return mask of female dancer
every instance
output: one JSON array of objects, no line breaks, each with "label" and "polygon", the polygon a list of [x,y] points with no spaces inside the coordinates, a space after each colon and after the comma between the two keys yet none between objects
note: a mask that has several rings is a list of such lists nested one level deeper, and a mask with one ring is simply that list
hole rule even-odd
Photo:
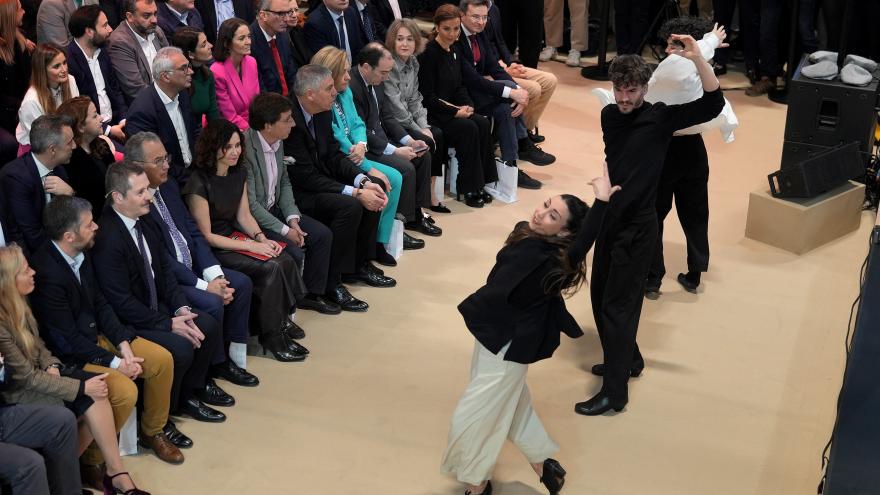
[{"label": "female dancer", "polygon": [[586,279],[585,258],[597,235],[608,200],[620,187],[611,185],[606,164],[604,175],[591,180],[596,199],[592,208],[576,197],[568,194],[551,197],[536,209],[530,220],[519,222],[508,237],[484,286],[457,306],[476,341],[472,360],[471,379],[453,414],[451,428],[442,467],[467,485],[466,495],[491,494],[491,473],[505,438],[510,438],[524,454],[551,494],[557,494],[564,483],[565,470],[551,457],[559,448],[548,435],[533,409],[525,379],[528,365],[551,356],[560,343],[559,331],[575,339],[584,334],[565,306],[563,296],[573,294]]}]

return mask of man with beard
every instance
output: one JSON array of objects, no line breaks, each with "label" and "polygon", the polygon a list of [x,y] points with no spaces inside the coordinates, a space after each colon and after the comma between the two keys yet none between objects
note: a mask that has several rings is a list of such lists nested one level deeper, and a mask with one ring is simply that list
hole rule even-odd
[{"label": "man with beard", "polygon": [[117,74],[119,83],[126,102],[130,104],[140,90],[152,84],[151,66],[158,50],[169,45],[162,29],[158,27],[156,0],[126,0],[124,11],[125,19],[109,37],[109,55],[113,69]]},{"label": "man with beard", "polygon": [[627,382],[630,376],[638,376],[645,365],[636,343],[636,338],[646,278],[653,256],[658,228],[655,204],[658,186],[668,146],[674,132],[712,119],[722,111],[724,100],[719,83],[692,36],[674,34],[669,38],[682,46],[672,53],[690,60],[697,68],[704,93],[698,100],[679,105],[645,102],[651,70],[639,55],[621,55],[611,65],[609,71],[617,104],[603,107],[601,118],[606,158],[612,182],[621,186],[621,191],[611,200],[596,243],[590,288],[593,312],[604,353],[604,366],[592,372],[604,376],[602,389],[592,398],[575,406],[576,413],[587,415],[599,415],[611,409],[621,411],[628,402]]},{"label": "man with beard", "polygon": [[113,30],[108,21],[107,17],[98,5],[87,5],[78,9],[71,15],[68,27],[75,40],[66,47],[69,71],[77,82],[81,95],[89,96],[101,116],[105,134],[119,141],[124,141],[124,118],[127,111],[127,105],[111,65],[110,57],[104,49]]}]

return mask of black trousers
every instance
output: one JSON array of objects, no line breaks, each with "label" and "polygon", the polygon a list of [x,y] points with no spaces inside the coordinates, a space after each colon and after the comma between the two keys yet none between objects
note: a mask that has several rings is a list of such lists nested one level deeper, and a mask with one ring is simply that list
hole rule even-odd
[{"label": "black trousers", "polygon": [[537,68],[539,54],[542,48],[543,40],[543,16],[544,4],[543,0],[505,0],[498,4],[501,15],[502,35],[511,54],[518,48],[520,62],[527,67]]},{"label": "black trousers", "polygon": [[739,0],[741,14],[742,34],[744,38],[744,52],[746,68],[758,71],[756,76],[777,77],[781,72],[779,35],[783,0]]},{"label": "black trousers", "polygon": [[[733,18],[737,0],[713,0],[714,21],[720,25],[725,27],[728,33],[732,33],[733,27]],[[730,56],[730,48],[718,48],[715,52],[714,60],[717,64],[724,65],[728,63]],[[746,34],[741,29],[741,36]],[[740,17],[742,19],[742,11]]]},{"label": "black trousers", "polygon": [[365,262],[375,258],[376,238],[380,212],[373,212],[363,208],[359,201],[353,197],[342,194],[320,193],[314,195],[311,208],[302,208],[302,211],[327,226],[332,233],[332,240],[327,285],[327,292],[334,290],[341,282],[341,275],[355,273],[356,269]]},{"label": "black trousers", "polygon": [[206,313],[216,320],[223,330],[224,345],[217,347],[217,354],[213,360],[213,364],[221,363],[227,359],[226,342],[246,343],[249,335],[249,326],[248,321],[251,304],[253,286],[249,276],[224,266],[224,274],[231,288],[235,289],[233,301],[224,306],[223,300],[217,295],[193,286],[180,286],[194,310],[197,314]]},{"label": "black trousers", "polygon": [[617,50],[617,55],[628,54],[636,54],[639,46],[647,33],[650,26],[651,0],[614,0],[615,16],[614,22]]},{"label": "black trousers", "polygon": [[419,208],[429,208],[431,204],[431,182],[430,184],[432,156],[429,151],[411,161],[395,155],[378,155],[371,153],[367,153],[366,158],[391,167],[402,174],[402,182],[400,196],[398,204],[398,212],[402,214],[408,222],[420,219],[421,215]]},{"label": "black trousers", "polygon": [[433,135],[433,139],[422,133],[420,129],[407,129],[408,133],[415,139],[425,141],[430,148],[431,157],[431,177],[438,177],[442,176],[444,166],[448,159],[447,144],[446,144],[442,129],[432,125],[428,125]]},{"label": "black trousers", "polygon": [[188,340],[170,331],[138,331],[137,335],[160,345],[171,353],[174,363],[174,376],[172,385],[170,406],[173,412],[181,403],[190,399],[195,391],[205,387],[208,376],[208,371],[213,359],[217,356],[217,346],[223,347],[223,336],[219,323],[209,315],[201,312],[193,321],[205,336],[198,349],[194,348]]},{"label": "black trousers", "polygon": [[[301,215],[299,223],[301,229],[308,234],[305,238],[305,243],[303,247],[296,246],[287,239],[280,235],[273,232],[274,236],[269,236],[274,240],[287,243],[286,252],[293,257],[300,269],[304,283],[308,293],[321,295],[327,291],[327,279],[330,260],[330,253],[332,242],[332,234],[329,228],[320,222],[306,215]],[[270,212],[285,224],[286,220],[277,205]]]},{"label": "black trousers", "polygon": [[632,218],[617,218],[606,216],[596,244],[593,261],[590,288],[593,313],[603,350],[605,367],[602,391],[613,400],[628,400],[627,384],[631,367],[643,366],[644,362],[636,341],[646,277],[657,238],[657,225],[656,214],[652,209],[641,213]]},{"label": "black trousers", "polygon": [[482,115],[475,113],[469,118],[455,118],[441,125],[447,145],[455,149],[458,162],[458,172],[456,190],[461,194],[481,191],[486,184],[497,181],[497,173],[494,157],[491,151],[491,125],[489,119]]},{"label": "black trousers", "polygon": [[652,264],[647,277],[647,285],[658,287],[666,272],[663,253],[663,222],[671,209],[674,199],[678,217],[686,238],[688,271],[697,272],[707,272],[709,259],[708,226],[709,211],[707,186],[709,174],[708,159],[702,135],[673,136],[668,149],[658,189],[656,204],[658,223],[658,235]]}]

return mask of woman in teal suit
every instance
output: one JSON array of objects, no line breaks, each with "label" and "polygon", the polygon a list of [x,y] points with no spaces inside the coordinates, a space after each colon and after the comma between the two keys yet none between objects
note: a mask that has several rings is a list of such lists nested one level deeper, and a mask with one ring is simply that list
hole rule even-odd
[{"label": "woman in teal suit", "polygon": [[338,93],[331,111],[333,118],[332,127],[335,139],[339,142],[341,151],[348,154],[348,158],[360,167],[363,172],[385,182],[388,203],[380,215],[377,238],[377,253],[376,262],[386,266],[396,266],[396,261],[385,250],[384,245],[389,242],[399,199],[402,177],[398,171],[391,167],[365,158],[367,138],[365,124],[357,113],[349,86],[350,76],[350,63],[344,51],[332,46],[327,46],[316,52],[310,63],[321,65],[331,70],[335,83],[335,88]]}]

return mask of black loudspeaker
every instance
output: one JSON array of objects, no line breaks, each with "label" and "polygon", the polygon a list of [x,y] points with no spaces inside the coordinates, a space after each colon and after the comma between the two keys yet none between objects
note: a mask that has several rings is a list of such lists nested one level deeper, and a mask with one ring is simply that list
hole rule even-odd
[{"label": "black loudspeaker", "polygon": [[831,148],[843,144],[856,142],[863,159],[867,160],[873,150],[874,138],[874,128],[877,118],[879,69],[875,74],[872,83],[863,87],[849,86],[838,80],[827,81],[810,79],[801,74],[802,67],[810,65],[806,54],[802,59],[791,82],[781,165],[782,170],[794,166]]},{"label": "black loudspeaker", "polygon": [[774,197],[789,198],[810,198],[837,187],[843,184],[850,179],[864,176],[865,170],[865,165],[859,152],[859,143],[854,142],[828,149],[808,159],[768,175],[771,193]]}]

